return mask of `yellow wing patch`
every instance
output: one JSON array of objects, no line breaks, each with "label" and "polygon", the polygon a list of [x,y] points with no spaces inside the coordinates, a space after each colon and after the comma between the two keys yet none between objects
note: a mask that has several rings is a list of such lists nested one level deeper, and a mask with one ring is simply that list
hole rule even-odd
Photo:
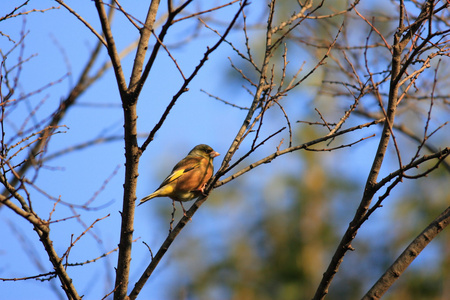
[{"label": "yellow wing patch", "polygon": [[164,180],[160,186],[160,188],[176,180],[182,176],[184,174],[190,171],[199,167],[200,163],[198,159],[187,159],[185,158],[177,164],[170,175]]}]

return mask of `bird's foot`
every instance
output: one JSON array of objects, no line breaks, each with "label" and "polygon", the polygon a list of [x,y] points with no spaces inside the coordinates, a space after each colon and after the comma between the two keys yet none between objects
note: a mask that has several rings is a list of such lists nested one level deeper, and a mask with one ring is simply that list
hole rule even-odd
[{"label": "bird's foot", "polygon": [[[187,217],[186,210],[183,205],[181,201],[180,202],[183,212],[183,216],[186,217]],[[189,217],[189,221],[192,221],[191,217],[190,219]]]},{"label": "bird's foot", "polygon": [[205,182],[202,186],[197,189],[197,191],[199,191],[203,196],[207,196],[204,191],[206,186],[206,184]]}]

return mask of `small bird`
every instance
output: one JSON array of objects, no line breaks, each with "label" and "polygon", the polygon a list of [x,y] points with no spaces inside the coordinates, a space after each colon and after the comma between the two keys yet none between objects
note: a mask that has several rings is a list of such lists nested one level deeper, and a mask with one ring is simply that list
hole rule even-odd
[{"label": "small bird", "polygon": [[205,144],[201,144],[196,146],[190,151],[186,157],[176,164],[171,173],[162,183],[156,191],[149,195],[141,199],[138,206],[155,197],[170,197],[172,200],[180,202],[185,214],[185,211],[182,202],[191,200],[203,194],[207,183],[211,177],[213,172],[213,158],[221,154],[212,149],[211,147]]}]

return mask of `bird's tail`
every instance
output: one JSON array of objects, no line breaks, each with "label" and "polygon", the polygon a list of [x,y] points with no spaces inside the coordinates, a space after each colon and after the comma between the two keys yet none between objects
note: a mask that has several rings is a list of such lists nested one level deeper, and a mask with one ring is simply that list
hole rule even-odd
[{"label": "bird's tail", "polygon": [[141,199],[139,204],[138,205],[138,206],[144,203],[153,198],[157,197],[157,196],[156,192],[153,193]]}]

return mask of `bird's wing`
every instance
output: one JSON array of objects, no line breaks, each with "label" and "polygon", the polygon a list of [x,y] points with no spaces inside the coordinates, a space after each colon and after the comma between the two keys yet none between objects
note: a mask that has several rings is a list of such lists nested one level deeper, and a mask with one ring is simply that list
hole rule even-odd
[{"label": "bird's wing", "polygon": [[180,161],[173,169],[170,175],[164,180],[160,186],[160,188],[172,182],[188,172],[200,167],[202,158],[200,157],[186,157]]}]

